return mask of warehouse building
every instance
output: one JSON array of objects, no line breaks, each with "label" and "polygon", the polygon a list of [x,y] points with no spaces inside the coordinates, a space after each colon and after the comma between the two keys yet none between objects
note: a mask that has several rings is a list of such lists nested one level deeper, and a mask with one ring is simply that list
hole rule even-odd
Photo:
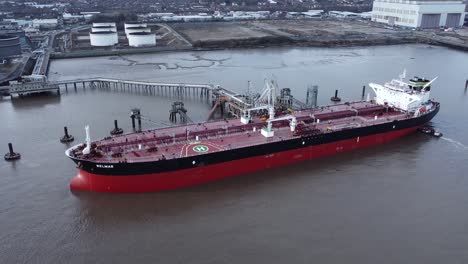
[{"label": "warehouse building", "polygon": [[404,27],[425,29],[442,27],[449,28],[461,27],[463,25],[465,14],[465,5],[462,1],[452,0],[418,0],[414,1],[400,0],[375,0],[373,4],[372,17],[372,21],[383,23],[393,26],[400,26]]}]

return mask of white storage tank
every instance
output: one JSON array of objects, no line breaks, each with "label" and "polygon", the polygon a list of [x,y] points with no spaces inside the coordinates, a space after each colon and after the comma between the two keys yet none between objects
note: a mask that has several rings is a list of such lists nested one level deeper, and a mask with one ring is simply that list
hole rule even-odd
[{"label": "white storage tank", "polygon": [[0,59],[6,58],[14,56],[18,56],[22,54],[20,39],[18,36],[4,35],[0,35]]},{"label": "white storage tank", "polygon": [[116,32],[112,31],[103,31],[99,32],[90,32],[90,40],[91,46],[98,46],[102,47],[107,46],[112,46],[118,43],[118,35]]},{"label": "white storage tank", "polygon": [[116,27],[116,23],[112,22],[100,22],[96,23],[93,23],[93,27],[97,27],[106,26],[114,27],[114,28]]},{"label": "white storage tank", "polygon": [[133,22],[125,22],[124,24],[124,28],[127,29],[129,27],[147,27],[147,23]]},{"label": "white storage tank", "polygon": [[92,27],[91,31],[94,32],[102,32],[111,31],[115,32],[117,31],[115,27],[111,26],[95,26],[97,27]]},{"label": "white storage tank", "polygon": [[139,26],[134,26],[130,27],[127,27],[125,30],[125,32],[128,38],[128,34],[135,33],[140,33],[142,32],[151,33],[151,29],[147,27]]},{"label": "white storage tank", "polygon": [[156,36],[154,33],[142,32],[136,32],[134,33],[130,33],[128,34],[129,46],[134,47],[156,46]]}]

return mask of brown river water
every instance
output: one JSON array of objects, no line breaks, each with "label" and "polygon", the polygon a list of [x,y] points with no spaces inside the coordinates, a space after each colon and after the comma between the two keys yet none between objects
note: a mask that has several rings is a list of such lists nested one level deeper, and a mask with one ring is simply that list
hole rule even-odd
[{"label": "brown river water", "polygon": [[[362,85],[372,82],[381,83],[397,76],[406,67],[408,74],[429,78],[439,76],[432,89],[432,97],[441,103],[441,111],[431,123],[445,134],[439,140],[422,134],[415,134],[388,144],[182,189],[157,193],[123,194],[71,193],[68,183],[76,173],[75,165],[63,155],[67,146],[58,142],[65,125],[75,137],[74,145],[84,140],[84,126],[89,123],[93,139],[107,136],[116,118],[125,131],[130,131],[130,108],[140,106],[142,113],[157,123],[143,122],[143,128],[151,128],[168,122],[170,104],[177,99],[130,93],[93,90],[63,91],[61,96],[50,95],[12,100],[5,98],[0,101],[0,154],[7,153],[7,142],[13,142],[15,149],[23,155],[22,159],[13,163],[0,160],[0,263],[437,263],[468,263],[468,95],[464,88],[468,73],[468,53],[424,45],[322,49],[318,48],[272,48],[268,49],[170,53],[58,60],[52,62],[49,74],[51,80],[61,80],[92,77],[110,77],[124,79],[218,84],[239,92],[246,92],[248,79],[252,81],[253,89],[260,89],[264,78],[274,76],[281,87],[290,87],[297,98],[303,100],[307,85],[319,84],[319,104],[327,104],[336,88],[345,101],[360,100]],[[210,106],[195,99],[186,99],[185,103],[191,120],[204,121]]]}]

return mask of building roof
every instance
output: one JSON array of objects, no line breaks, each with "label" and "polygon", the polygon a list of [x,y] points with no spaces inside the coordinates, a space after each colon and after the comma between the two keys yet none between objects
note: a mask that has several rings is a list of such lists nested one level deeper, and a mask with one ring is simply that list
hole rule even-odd
[{"label": "building roof", "polygon": [[410,4],[421,3],[439,2],[456,3],[458,4],[465,3],[461,0],[374,0],[374,2],[380,2],[399,3],[406,3]]},{"label": "building roof", "polygon": [[129,33],[129,35],[156,35],[154,33],[144,32],[136,32],[132,33]]},{"label": "building roof", "polygon": [[90,32],[90,34],[116,34],[116,32],[114,31],[101,31],[97,32]]},{"label": "building roof", "polygon": [[93,26],[93,28],[115,28],[115,26]]},{"label": "building roof", "polygon": [[138,26],[131,26],[133,27],[128,27],[126,28],[132,30],[135,29],[148,29],[148,27]]}]

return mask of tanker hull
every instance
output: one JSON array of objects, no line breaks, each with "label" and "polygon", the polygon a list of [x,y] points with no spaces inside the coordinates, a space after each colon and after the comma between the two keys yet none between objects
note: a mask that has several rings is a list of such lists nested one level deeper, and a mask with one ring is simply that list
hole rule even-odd
[{"label": "tanker hull", "polygon": [[[73,178],[70,184],[72,190],[100,192],[129,193],[161,191],[184,187],[234,176],[277,167],[330,155],[390,142],[414,132],[432,119],[440,109],[438,103],[434,110],[423,115],[402,120],[396,120],[375,125],[332,132],[301,136],[290,139],[273,141],[262,144],[230,149],[216,149],[217,144],[212,140],[207,139],[189,143],[187,148],[183,147],[179,157],[171,159],[167,158],[145,162],[130,162],[108,163],[97,161],[82,160],[72,158],[78,165],[79,170],[78,175]],[[210,152],[193,154],[183,152],[189,148],[195,150],[201,146],[214,150]]]}]

